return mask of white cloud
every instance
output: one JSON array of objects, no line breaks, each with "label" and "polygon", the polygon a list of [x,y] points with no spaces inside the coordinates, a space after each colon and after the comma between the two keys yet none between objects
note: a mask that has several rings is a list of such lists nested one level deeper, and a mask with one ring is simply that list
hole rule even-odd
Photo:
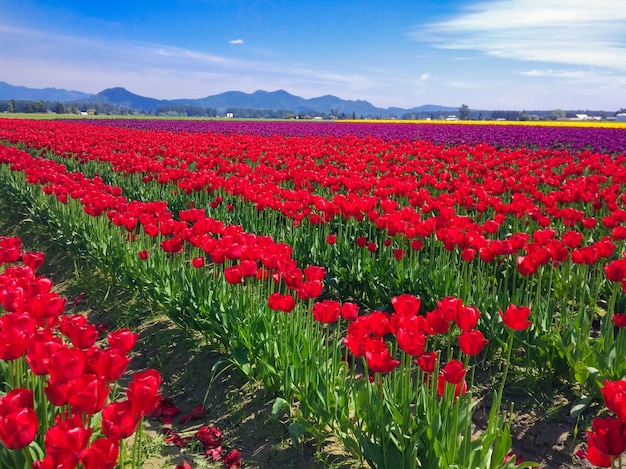
[{"label": "white cloud", "polygon": [[424,73],[420,75],[420,79],[423,81],[428,80],[431,76],[431,74],[429,73]]},{"label": "white cloud", "polygon": [[239,39],[230,40],[229,43],[233,45],[237,45],[244,44],[244,40],[239,38]]},{"label": "white cloud", "polygon": [[445,21],[428,25],[423,32],[414,34],[415,38],[433,42],[436,47],[447,49],[475,50],[494,57],[528,61],[546,62],[591,67],[603,67],[617,71],[626,71],[626,9],[622,0],[599,0],[592,2],[585,0],[503,0],[477,3],[458,16]]},{"label": "white cloud", "polygon": [[592,75],[590,71],[582,70],[566,71],[568,70],[556,70],[548,69],[542,70],[538,69],[534,69],[521,72],[522,75],[533,77],[554,77],[577,78],[583,78],[588,77]]}]

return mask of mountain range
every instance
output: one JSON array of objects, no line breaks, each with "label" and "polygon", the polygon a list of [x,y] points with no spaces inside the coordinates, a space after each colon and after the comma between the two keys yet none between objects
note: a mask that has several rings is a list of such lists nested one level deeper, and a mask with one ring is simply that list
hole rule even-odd
[{"label": "mountain range", "polygon": [[458,107],[451,107],[429,104],[405,109],[396,107],[383,108],[377,107],[364,100],[347,100],[331,95],[326,95],[309,99],[293,95],[283,90],[270,91],[258,90],[252,93],[246,93],[238,91],[230,91],[197,99],[185,99],[163,100],[137,95],[121,87],[110,88],[94,94],[77,91],[53,88],[36,89],[12,85],[0,80],[0,100],[38,100],[52,102],[77,102],[108,103],[137,110],[156,111],[159,106],[199,106],[205,108],[213,108],[222,113],[230,109],[266,109],[290,111],[296,113],[334,113],[355,114],[361,116],[379,116],[398,115],[406,113],[448,113],[458,111]]}]

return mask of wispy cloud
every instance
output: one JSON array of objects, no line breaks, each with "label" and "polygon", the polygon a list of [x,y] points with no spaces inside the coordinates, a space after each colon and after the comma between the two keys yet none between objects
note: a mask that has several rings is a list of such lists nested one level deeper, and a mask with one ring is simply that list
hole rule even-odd
[{"label": "wispy cloud", "polygon": [[428,80],[431,76],[431,74],[429,73],[424,73],[420,75],[420,79],[423,81]]},{"label": "wispy cloud", "polygon": [[577,78],[583,78],[591,76],[591,72],[587,70],[576,70],[570,71],[566,70],[538,69],[534,69],[521,72],[522,75],[533,77],[554,77]]},{"label": "wispy cloud", "polygon": [[600,0],[593,2],[586,0],[507,0],[476,3],[452,19],[428,25],[419,33],[414,34],[415,38],[432,42],[436,47],[448,49],[475,50],[495,57],[527,61],[532,61],[593,67],[603,67],[617,71],[626,71],[626,9],[622,0]]},{"label": "wispy cloud", "polygon": [[239,45],[244,44],[244,40],[239,38],[239,39],[230,40],[229,43],[233,45]]}]

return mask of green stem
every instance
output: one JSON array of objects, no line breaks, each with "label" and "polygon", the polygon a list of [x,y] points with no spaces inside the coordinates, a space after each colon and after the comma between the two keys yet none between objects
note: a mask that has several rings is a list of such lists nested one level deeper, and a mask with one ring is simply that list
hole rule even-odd
[{"label": "green stem", "polygon": [[509,339],[507,343],[507,357],[505,362],[505,366],[503,374],[498,391],[494,400],[493,406],[497,407],[498,413],[506,381],[510,365],[513,345],[514,337],[514,332],[511,330],[509,330]]}]

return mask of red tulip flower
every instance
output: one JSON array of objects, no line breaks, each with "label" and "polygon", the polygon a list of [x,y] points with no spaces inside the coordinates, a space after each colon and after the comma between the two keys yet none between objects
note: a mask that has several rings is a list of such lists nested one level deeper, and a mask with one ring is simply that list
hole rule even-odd
[{"label": "red tulip flower", "polygon": [[396,332],[396,336],[399,347],[406,353],[413,356],[418,356],[423,354],[426,341],[426,336],[417,321],[411,321],[410,319],[403,322]]},{"label": "red tulip flower", "polygon": [[616,458],[626,450],[626,426],[619,420],[611,417],[603,418],[595,417],[592,422],[592,430],[587,432],[587,439],[588,443],[587,450],[587,457],[592,464],[602,467],[611,467],[612,463],[611,458]]},{"label": "red tulip flower", "polygon": [[129,330],[129,329],[124,328],[112,332],[107,335],[107,340],[110,347],[119,350],[124,354],[126,354],[132,349],[139,337],[139,335]]},{"label": "red tulip flower", "polygon": [[105,349],[105,350],[95,348],[87,351],[87,368],[97,375],[105,378],[110,382],[117,381],[124,373],[131,359],[125,355],[122,351],[114,348]]},{"label": "red tulip flower", "polygon": [[458,313],[457,317],[455,321],[458,327],[463,330],[470,330],[475,328],[481,315],[481,313],[476,307],[468,305],[469,306],[463,306]]},{"label": "red tulip flower", "polygon": [[437,353],[434,351],[424,353],[413,360],[420,368],[424,373],[430,373],[434,372],[435,367],[437,360]]},{"label": "red tulip flower", "polygon": [[113,402],[104,407],[102,414],[102,430],[104,435],[111,440],[118,441],[128,437],[134,433],[139,425],[141,416],[136,410],[130,400],[124,400],[117,402]]},{"label": "red tulip flower", "polygon": [[88,349],[94,345],[98,338],[98,332],[95,324],[89,323],[85,316],[79,314],[71,316],[63,316],[61,320],[60,331],[69,338],[73,346],[80,349]]},{"label": "red tulip flower", "polygon": [[143,372],[135,373],[132,380],[128,385],[127,396],[133,405],[136,411],[142,415],[150,413],[158,406],[161,395],[159,388],[162,382],[162,378],[159,372],[153,369],[150,369]]},{"label": "red tulip flower", "polygon": [[85,354],[82,350],[68,347],[64,345],[56,350],[52,353],[46,366],[50,375],[50,379],[56,383],[63,384],[82,375],[85,367]]},{"label": "red tulip flower", "polygon": [[37,271],[44,263],[44,253],[40,252],[25,252],[22,256],[22,263],[26,266],[32,269],[33,272]]},{"label": "red tulip flower", "polygon": [[615,314],[611,317],[613,322],[616,327],[622,328],[626,327],[626,313],[617,313],[619,314]]},{"label": "red tulip flower", "polygon": [[[439,396],[443,398],[445,391],[447,385],[452,384],[447,381],[444,376],[440,375],[437,378],[437,391]],[[454,397],[456,398],[463,394],[467,391],[467,384],[465,380],[462,380],[459,384],[454,384]]]},{"label": "red tulip flower", "polygon": [[34,410],[33,399],[33,391],[21,388],[17,388],[8,392],[5,396],[0,397],[0,439],[5,446],[10,449],[15,450],[23,448],[29,445],[35,438],[38,428],[38,419]]},{"label": "red tulip flower", "polygon": [[445,365],[441,371],[441,375],[444,377],[445,381],[451,384],[458,384],[462,382],[465,376],[466,372],[464,368],[463,363],[457,360],[451,360]]},{"label": "red tulip flower", "polygon": [[614,282],[620,282],[626,278],[626,258],[622,258],[613,261],[606,265],[604,268],[608,280]]},{"label": "red tulip flower", "polygon": [[243,276],[238,266],[231,266],[224,269],[224,276],[227,282],[232,285],[241,283],[243,279]]},{"label": "red tulip flower", "polygon": [[616,413],[621,421],[626,425],[626,379],[623,379],[615,381],[606,380],[601,390],[606,406],[609,410]]},{"label": "red tulip flower", "polygon": [[417,314],[420,308],[421,304],[421,299],[413,295],[407,294],[403,294],[391,298],[391,303],[396,313],[407,316],[413,316]]},{"label": "red tulip flower", "polygon": [[92,442],[91,446],[80,453],[80,461],[85,469],[115,469],[119,453],[119,444],[117,441],[106,438],[98,438]]},{"label": "red tulip flower", "polygon": [[75,467],[79,460],[79,456],[83,450],[87,448],[93,429],[84,427],[80,415],[76,414],[71,417],[65,418],[64,420],[57,416],[56,424],[48,429],[44,437],[46,457],[42,466],[46,468]]},{"label": "red tulip flower", "polygon": [[341,311],[341,315],[345,320],[352,321],[356,320],[359,312],[359,308],[357,304],[348,302],[342,304]]},{"label": "red tulip flower", "polygon": [[522,306],[520,307],[510,304],[506,311],[499,310],[499,313],[505,325],[511,329],[519,331],[525,330],[532,325],[532,322],[526,320],[530,314],[530,308],[527,306]]},{"label": "red tulip flower", "polygon": [[99,376],[92,374],[85,374],[80,377],[69,382],[68,385],[67,400],[74,413],[84,413],[89,415],[93,415],[103,409],[110,390],[105,377]]},{"label": "red tulip flower", "polygon": [[386,343],[381,337],[375,337],[366,341],[365,346],[365,356],[368,367],[371,371],[379,373],[387,373],[391,371],[400,364],[399,360],[392,359],[392,358]]},{"label": "red tulip flower", "polygon": [[15,312],[11,313],[7,313],[0,317],[0,359],[8,361],[16,359],[24,354],[28,345],[28,341],[35,331],[37,325],[34,319],[27,313],[22,313]]},{"label": "red tulip flower", "polygon": [[459,343],[461,351],[467,355],[474,356],[479,354],[488,342],[484,337],[481,331],[475,330],[464,330],[458,338]]},{"label": "red tulip flower", "polygon": [[296,304],[295,299],[290,295],[288,294],[272,293],[268,299],[268,304],[271,309],[277,311],[281,311],[289,313],[294,309]]},{"label": "red tulip flower", "polygon": [[339,302],[330,300],[325,300],[321,302],[315,302],[311,309],[314,317],[317,321],[325,323],[334,323],[338,320],[341,310],[341,306]]}]

